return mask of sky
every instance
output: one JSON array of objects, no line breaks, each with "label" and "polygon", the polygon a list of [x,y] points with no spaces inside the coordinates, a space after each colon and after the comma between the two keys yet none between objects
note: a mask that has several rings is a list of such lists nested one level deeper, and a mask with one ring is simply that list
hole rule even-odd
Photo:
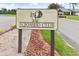
[{"label": "sky", "polygon": [[[0,3],[0,9],[3,8],[11,9],[24,8],[47,8],[48,7],[50,3]],[[67,3],[64,3],[59,5],[63,5],[61,6],[65,8],[65,9],[69,9],[69,4]],[[74,7],[77,9],[79,9],[79,7],[77,6]],[[71,9],[72,9],[72,8],[71,7]]]},{"label": "sky", "polygon": [[11,9],[22,8],[47,8],[49,4],[50,3],[5,3],[7,4],[3,3],[5,4],[1,3],[0,5],[0,9],[3,8]]},{"label": "sky", "polygon": [[[68,3],[65,3],[61,4],[63,8],[64,7],[67,9],[73,9],[72,6],[73,5],[71,5]],[[79,2],[76,6],[75,4],[75,9],[79,9]],[[71,7],[70,7],[70,6],[71,6]]]}]

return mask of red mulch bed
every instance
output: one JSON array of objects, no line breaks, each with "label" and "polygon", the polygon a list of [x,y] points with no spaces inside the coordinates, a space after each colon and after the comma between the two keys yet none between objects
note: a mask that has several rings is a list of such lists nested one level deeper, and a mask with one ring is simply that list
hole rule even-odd
[{"label": "red mulch bed", "polygon": [[44,40],[39,30],[33,30],[31,36],[29,43],[26,50],[25,55],[30,56],[49,56],[50,54],[50,47],[48,43],[44,41]]}]

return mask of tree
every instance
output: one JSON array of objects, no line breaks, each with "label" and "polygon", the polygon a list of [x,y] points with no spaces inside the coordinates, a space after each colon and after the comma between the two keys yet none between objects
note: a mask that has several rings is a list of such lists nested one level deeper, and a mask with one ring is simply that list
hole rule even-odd
[{"label": "tree", "polygon": [[16,10],[14,9],[12,9],[11,12],[11,14],[16,14]]},{"label": "tree", "polygon": [[10,9],[12,10],[8,9],[7,14],[16,14],[16,10],[14,9]]},{"label": "tree", "polygon": [[61,6],[56,3],[53,3],[49,5],[48,8],[49,9],[59,9],[60,7]]},{"label": "tree", "polygon": [[6,14],[7,10],[6,8],[2,8],[2,13],[5,14]]}]

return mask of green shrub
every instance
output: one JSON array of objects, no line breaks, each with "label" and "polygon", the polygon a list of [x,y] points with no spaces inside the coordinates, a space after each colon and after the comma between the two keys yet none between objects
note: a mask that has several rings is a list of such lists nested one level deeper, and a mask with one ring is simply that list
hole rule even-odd
[{"label": "green shrub", "polygon": [[66,18],[66,16],[64,15],[60,15],[57,17],[62,18]]}]

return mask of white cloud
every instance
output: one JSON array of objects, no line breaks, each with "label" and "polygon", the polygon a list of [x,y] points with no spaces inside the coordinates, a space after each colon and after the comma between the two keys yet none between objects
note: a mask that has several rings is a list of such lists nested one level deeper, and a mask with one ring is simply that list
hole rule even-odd
[{"label": "white cloud", "polygon": [[8,9],[11,9],[15,7],[15,4],[11,4],[5,7]]},{"label": "white cloud", "polygon": [[0,8],[5,8],[10,5],[6,4],[0,4]]},{"label": "white cloud", "polygon": [[71,2],[75,3],[79,3],[79,0],[1,0],[0,3],[69,3]]},{"label": "white cloud", "polygon": [[0,9],[3,8],[11,9],[15,7],[15,4],[8,4],[4,3],[6,4],[0,4]]},{"label": "white cloud", "polygon": [[37,6],[39,4],[37,3],[30,3],[30,6]]}]

